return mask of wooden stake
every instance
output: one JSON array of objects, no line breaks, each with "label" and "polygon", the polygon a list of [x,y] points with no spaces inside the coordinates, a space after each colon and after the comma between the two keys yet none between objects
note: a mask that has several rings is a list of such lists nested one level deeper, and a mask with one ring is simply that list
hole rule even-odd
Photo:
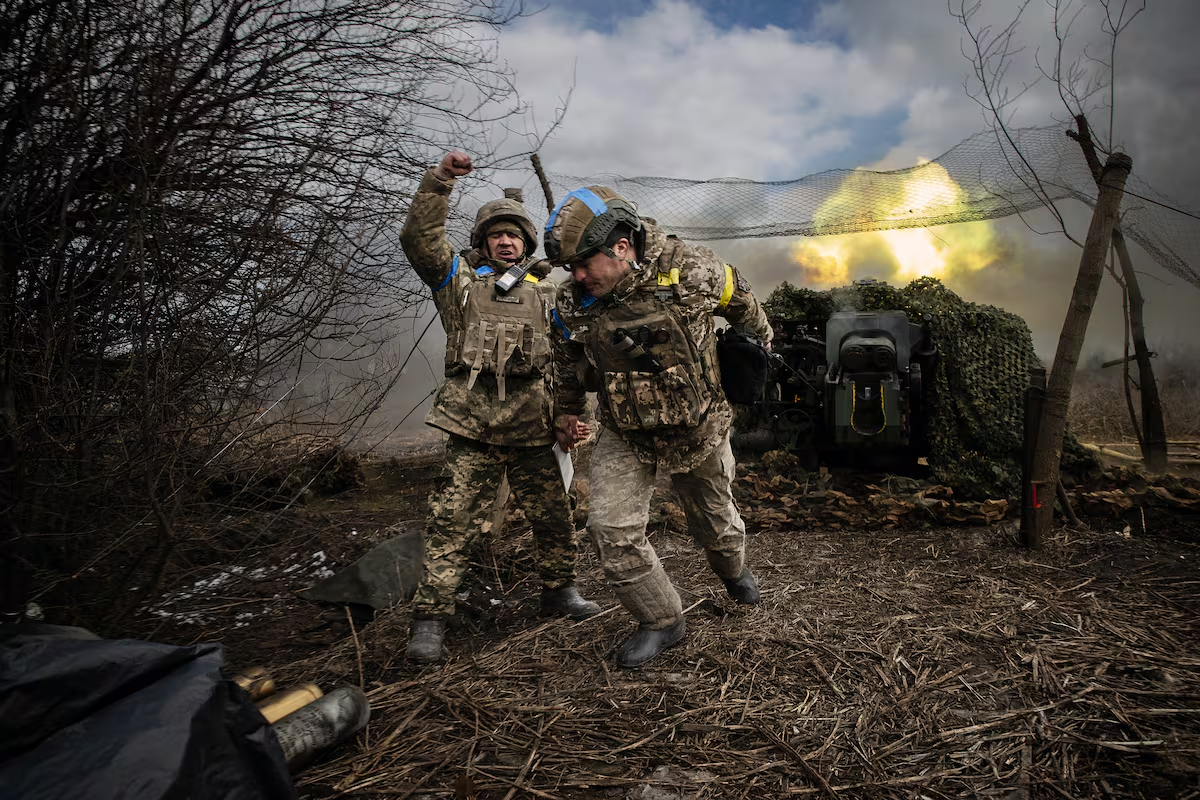
[{"label": "wooden stake", "polygon": [[541,164],[539,155],[536,153],[531,154],[531,160],[535,173],[539,180],[546,202],[548,214],[553,214],[555,204],[552,191]]}]

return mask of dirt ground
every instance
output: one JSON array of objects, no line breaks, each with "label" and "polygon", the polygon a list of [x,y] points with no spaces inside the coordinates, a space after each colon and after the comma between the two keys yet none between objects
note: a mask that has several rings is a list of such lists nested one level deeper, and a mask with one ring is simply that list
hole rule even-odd
[{"label": "dirt ground", "polygon": [[361,735],[331,751],[296,777],[303,797],[604,798],[945,797],[1200,797],[1200,485],[1190,479],[1154,489],[1117,469],[1073,494],[1085,524],[1061,528],[1036,552],[1019,547],[1014,509],[957,502],[941,489],[874,476],[797,476],[784,465],[740,464],[735,491],[749,527],[748,554],[763,591],[763,605],[746,609],[732,604],[688,536],[665,481],[652,504],[651,537],[688,610],[687,639],[642,670],[618,670],[613,651],[633,625],[604,584],[591,546],[581,541],[580,589],[607,612],[584,623],[538,617],[532,534],[520,513],[510,509],[504,533],[481,542],[448,637],[451,658],[437,667],[417,668],[403,657],[409,619],[405,603],[384,611],[303,601],[295,594],[401,530],[421,525],[441,468],[437,452],[364,459],[364,487],[283,512],[226,518],[230,557],[175,574],[166,593],[140,610],[128,635],[172,643],[222,641],[230,669],[266,665],[280,684],[363,685],[372,704],[372,721]]}]

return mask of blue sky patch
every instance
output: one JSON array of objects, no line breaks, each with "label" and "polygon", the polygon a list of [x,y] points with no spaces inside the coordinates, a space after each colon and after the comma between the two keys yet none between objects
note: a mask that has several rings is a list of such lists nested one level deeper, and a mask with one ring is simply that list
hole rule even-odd
[{"label": "blue sky patch", "polygon": [[908,118],[908,109],[906,105],[898,104],[879,114],[869,117],[857,117],[850,123],[853,127],[853,137],[841,151],[831,155],[828,166],[814,165],[818,170],[838,168],[856,168],[877,162],[903,141],[901,127]]},{"label": "blue sky patch", "polygon": [[[709,20],[719,29],[726,30],[736,27],[759,29],[771,25],[788,30],[802,32],[808,28],[821,4],[818,0],[688,0],[688,4],[702,9]],[[654,5],[646,0],[547,0],[547,5],[583,16],[587,28],[606,34],[613,32],[622,20],[643,15]]]}]

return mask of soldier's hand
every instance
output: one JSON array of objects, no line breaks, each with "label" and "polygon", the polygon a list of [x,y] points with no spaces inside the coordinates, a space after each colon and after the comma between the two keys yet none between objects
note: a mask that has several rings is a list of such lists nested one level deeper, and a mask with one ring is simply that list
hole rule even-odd
[{"label": "soldier's hand", "polygon": [[434,170],[435,175],[442,180],[461,177],[470,173],[473,168],[470,156],[459,150],[452,150],[445,155],[440,163]]},{"label": "soldier's hand", "polygon": [[[554,433],[556,441],[564,451],[570,450],[580,438],[585,438],[590,432],[590,427],[585,423],[581,423],[578,416],[565,414],[558,418]],[[582,437],[579,433],[582,427],[583,431]]]}]

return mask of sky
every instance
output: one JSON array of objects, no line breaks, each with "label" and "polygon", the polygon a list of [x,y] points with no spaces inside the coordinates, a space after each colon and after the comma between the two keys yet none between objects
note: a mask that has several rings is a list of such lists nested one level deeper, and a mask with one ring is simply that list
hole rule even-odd
[{"label": "sky", "polygon": [[[515,73],[528,131],[544,132],[565,104],[563,118],[539,150],[546,169],[562,174],[787,180],[834,168],[898,169],[933,159],[988,123],[964,86],[973,66],[963,54],[965,31],[942,0],[656,0],[547,0],[498,33],[499,53]],[[916,269],[937,269],[936,275],[967,300],[998,305],[1027,319],[1041,358],[1052,359],[1081,254],[1042,213],[1025,217],[945,227],[909,238],[862,234],[842,240],[765,239],[706,243],[748,276],[761,300],[782,280],[823,289],[820,281],[871,276],[902,285]],[[1192,42],[1200,27],[1200,4],[1194,0],[1151,0],[1117,41],[1113,143],[1132,156],[1135,172],[1158,191],[1192,210],[1200,210],[1200,50]],[[1193,350],[1200,290],[1174,277],[1135,249],[1135,265],[1142,271],[1151,350]],[[1044,0],[1030,0],[1014,36],[1017,46],[1007,78],[1014,91],[1037,78],[1038,64],[1051,65],[1054,51],[1052,7]],[[1085,361],[1119,354],[1123,339],[1119,290],[1106,278],[1084,349]],[[1098,0],[1076,0],[1059,11],[1063,20],[1076,13],[1066,51],[1109,60]],[[1009,106],[1015,126],[1062,123],[1069,118],[1053,82],[1043,80],[1027,89]],[[984,0],[978,23],[1004,27],[1020,7],[1016,0]],[[495,178],[502,185],[524,185],[528,198],[541,199],[532,173],[508,173]],[[1070,231],[1082,241],[1089,217],[1084,207],[1066,203]],[[1089,113],[1094,127],[1107,132],[1109,112],[1096,101]],[[510,137],[501,149],[527,146],[531,137]]]}]

